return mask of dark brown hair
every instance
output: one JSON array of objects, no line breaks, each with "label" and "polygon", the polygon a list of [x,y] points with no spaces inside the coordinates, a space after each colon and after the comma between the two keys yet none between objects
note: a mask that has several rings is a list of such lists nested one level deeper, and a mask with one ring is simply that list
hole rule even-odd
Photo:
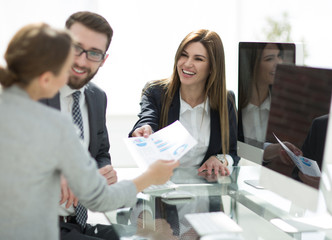
[{"label": "dark brown hair", "polygon": [[50,71],[56,75],[60,73],[61,69],[67,58],[71,48],[72,43],[72,39],[70,35],[67,31],[53,29],[48,25],[44,23],[39,23],[35,24],[30,24],[20,29],[11,40],[5,53],[5,59],[7,63],[7,68],[0,68],[0,82],[4,87],[8,87],[16,83],[26,87],[34,77],[36,77],[47,71]]},{"label": "dark brown hair", "polygon": [[77,12],[73,14],[67,19],[66,24],[66,28],[69,29],[76,22],[78,22],[82,24],[86,27],[92,30],[106,35],[107,37],[106,51],[107,51],[111,42],[113,34],[113,30],[110,25],[105,18],[98,14],[91,12],[87,11],[83,11],[81,12]]}]

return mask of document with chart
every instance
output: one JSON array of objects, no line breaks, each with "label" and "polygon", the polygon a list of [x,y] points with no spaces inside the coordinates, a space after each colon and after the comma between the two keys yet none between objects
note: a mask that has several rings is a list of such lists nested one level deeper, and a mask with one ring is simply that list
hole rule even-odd
[{"label": "document with chart", "polygon": [[318,177],[322,176],[321,175],[321,172],[318,165],[316,161],[310,159],[303,156],[296,156],[283,142],[279,140],[275,134],[273,132],[273,134],[277,140],[281,145],[288,155],[292,160],[297,167],[298,167],[301,172],[309,176]]},{"label": "document with chart", "polygon": [[168,126],[150,135],[148,138],[140,137],[125,138],[124,140],[127,146],[138,166],[143,169],[147,168],[150,164],[159,159],[170,160],[178,160],[185,154],[193,147],[198,143],[189,133],[183,126],[179,121],[175,121],[175,122]]}]

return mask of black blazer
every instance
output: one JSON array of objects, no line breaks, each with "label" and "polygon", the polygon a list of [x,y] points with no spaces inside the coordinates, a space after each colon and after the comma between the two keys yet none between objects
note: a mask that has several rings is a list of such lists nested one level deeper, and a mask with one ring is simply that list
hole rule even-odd
[{"label": "black blazer", "polygon": [[[88,109],[89,126],[90,130],[90,136],[89,151],[91,155],[96,161],[99,168],[111,164],[111,158],[109,152],[110,147],[107,129],[106,126],[106,114],[107,98],[105,92],[98,87],[94,84],[90,82],[86,87],[84,94]],[[54,98],[48,99],[43,99],[39,101],[52,107],[60,110],[60,103],[59,92]]]},{"label": "black blazer", "polygon": [[326,135],[327,131],[328,119],[329,115],[323,115],[323,116],[315,118],[313,121],[307,136],[302,147],[303,156],[304,156],[311,159],[316,161],[320,169],[322,168],[322,164],[324,151]]},{"label": "black blazer", "polygon": [[[303,145],[302,144],[302,148],[303,156],[304,156],[311,159],[316,161],[321,171],[322,169],[322,165],[325,143],[325,142],[327,131],[328,119],[329,115],[328,114],[320,117],[315,118],[313,121]],[[299,169],[296,165],[292,172],[292,177],[297,180],[302,182],[302,181],[299,177]]]},{"label": "black blazer", "polygon": [[[139,116],[139,120],[135,124],[132,130],[129,134],[130,138],[134,130],[146,124],[150,125],[154,131],[159,131],[159,121],[161,112],[162,102],[161,104],[162,98],[165,94],[165,90],[160,86],[152,86],[145,91],[143,95],[140,103],[141,107],[141,111],[138,116]],[[238,164],[240,158],[237,155],[237,122],[235,104],[235,97],[233,92],[229,91],[228,102],[229,121],[230,137],[229,135],[230,150],[229,155],[231,155],[234,161],[234,167]],[[210,156],[222,153],[221,143],[220,124],[220,120],[219,115],[217,111],[211,110],[211,128],[209,145],[205,156],[201,163],[201,166]],[[180,107],[180,99],[179,88],[173,99],[169,110],[168,119],[168,125],[174,122],[179,119]]]}]

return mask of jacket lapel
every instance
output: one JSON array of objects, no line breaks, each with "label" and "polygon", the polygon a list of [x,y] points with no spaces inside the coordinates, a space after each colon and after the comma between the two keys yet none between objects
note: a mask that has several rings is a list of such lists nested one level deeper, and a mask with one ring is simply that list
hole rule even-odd
[{"label": "jacket lapel", "polygon": [[170,107],[168,115],[168,125],[176,121],[177,120],[179,120],[180,107],[180,103],[179,88],[174,96],[173,100]]},{"label": "jacket lapel", "polygon": [[95,123],[97,122],[96,119],[97,114],[95,110],[94,105],[92,90],[89,86],[88,84],[87,86],[84,93],[85,93],[85,98],[87,105],[88,111],[88,115],[89,123],[90,135],[89,150],[92,154],[94,150],[94,145],[92,144],[96,142],[96,139],[94,139],[96,136],[96,130],[97,132],[95,125],[96,127]]},{"label": "jacket lapel", "polygon": [[210,131],[210,136],[209,145],[205,156],[201,164],[207,160],[209,156],[213,155],[214,153],[218,153],[221,147],[221,143],[219,139],[221,139],[220,132],[219,120],[219,116],[217,111],[211,110],[210,113],[210,120],[211,124]]},{"label": "jacket lapel", "polygon": [[61,106],[60,108],[60,93],[58,92],[53,98],[47,99],[43,99],[39,101],[47,105],[48,106],[52,107],[56,109],[60,110]]}]

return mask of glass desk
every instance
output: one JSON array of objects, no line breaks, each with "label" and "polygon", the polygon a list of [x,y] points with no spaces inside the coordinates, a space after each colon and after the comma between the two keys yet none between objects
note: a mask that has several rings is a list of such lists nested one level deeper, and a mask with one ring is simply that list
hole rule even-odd
[{"label": "glass desk", "polygon": [[179,200],[169,200],[161,198],[161,194],[172,190],[164,190],[147,194],[141,192],[137,196],[137,202],[135,206],[131,208],[119,209],[105,214],[121,239],[200,239],[200,237],[185,218],[184,214],[195,213],[222,211],[232,218],[243,230],[240,235],[241,239],[255,239],[259,240],[268,239],[284,240],[291,239],[332,239],[332,235],[330,231],[325,231],[317,229],[312,232],[304,232],[288,233],[283,231],[270,222],[271,219],[279,218],[284,219],[295,217],[300,217],[304,214],[305,210],[291,204],[287,200],[283,199],[267,190],[257,189],[245,183],[244,180],[251,176],[258,176],[260,166],[240,166],[234,168],[231,175],[226,177],[222,176],[205,176],[205,174],[198,175],[196,168],[177,168],[170,180],[178,185],[177,190],[182,190],[187,191],[195,195],[193,199]]}]

